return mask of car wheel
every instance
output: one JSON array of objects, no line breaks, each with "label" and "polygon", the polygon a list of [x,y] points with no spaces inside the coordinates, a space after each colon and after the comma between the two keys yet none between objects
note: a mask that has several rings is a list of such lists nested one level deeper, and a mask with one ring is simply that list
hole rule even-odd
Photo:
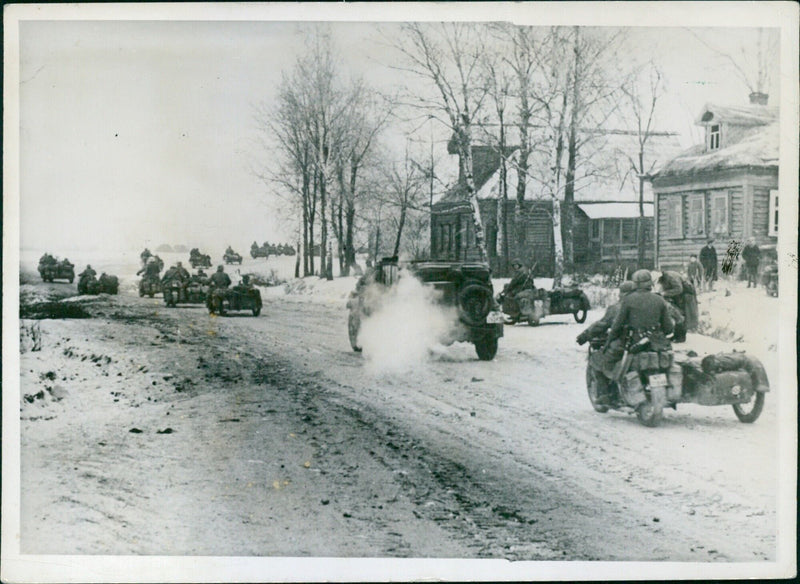
[{"label": "car wheel", "polygon": [[259,316],[261,312],[261,306],[257,306],[252,308],[252,312],[253,316]]},{"label": "car wheel", "polygon": [[584,308],[580,308],[572,314],[574,318],[577,323],[581,323],[585,322],[587,316],[587,312]]},{"label": "car wheel", "polygon": [[765,394],[762,392],[755,392],[754,398],[749,402],[742,404],[733,404],[732,407],[737,418],[744,423],[752,423],[756,421],[762,412],[765,400]]},{"label": "car wheel", "polygon": [[498,338],[491,335],[485,335],[473,341],[479,359],[485,361],[491,361],[495,356],[498,349]]},{"label": "car wheel", "polygon": [[358,335],[360,328],[360,317],[356,311],[350,311],[348,318],[348,334],[351,347],[354,352],[362,352],[362,347],[358,345]]}]

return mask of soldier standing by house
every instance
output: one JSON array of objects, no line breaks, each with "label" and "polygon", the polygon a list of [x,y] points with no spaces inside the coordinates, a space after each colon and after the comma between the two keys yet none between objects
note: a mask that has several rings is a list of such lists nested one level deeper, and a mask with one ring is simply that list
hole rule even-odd
[{"label": "soldier standing by house", "polygon": [[709,291],[713,290],[713,283],[717,278],[717,255],[713,239],[708,239],[706,245],[701,250],[699,256],[699,261],[703,268],[703,274],[707,289]]},{"label": "soldier standing by house", "polygon": [[698,324],[698,309],[695,290],[691,283],[683,278],[679,273],[672,271],[664,271],[658,280],[661,289],[660,294],[680,311],[682,322],[675,322],[673,341],[678,342],[685,342],[686,332],[695,330]]},{"label": "soldier standing by house", "polygon": [[690,254],[690,260],[687,266],[687,276],[690,283],[694,286],[696,291],[701,289],[703,280],[703,267],[699,262],[696,254]]},{"label": "soldier standing by house", "polygon": [[761,253],[759,247],[756,245],[755,238],[750,237],[742,252],[742,257],[744,261],[747,280],[747,287],[757,287],[758,281],[758,269],[760,261],[760,257]]}]

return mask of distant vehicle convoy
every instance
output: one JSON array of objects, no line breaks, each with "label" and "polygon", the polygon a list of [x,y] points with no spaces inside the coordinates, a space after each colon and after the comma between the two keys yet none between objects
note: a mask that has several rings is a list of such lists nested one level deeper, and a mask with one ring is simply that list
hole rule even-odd
[{"label": "distant vehicle convoy", "polygon": [[270,244],[269,242],[265,242],[260,246],[254,241],[251,245],[250,250],[250,254],[253,259],[259,258],[260,257],[267,258],[271,255],[295,255],[295,248],[287,244]]}]

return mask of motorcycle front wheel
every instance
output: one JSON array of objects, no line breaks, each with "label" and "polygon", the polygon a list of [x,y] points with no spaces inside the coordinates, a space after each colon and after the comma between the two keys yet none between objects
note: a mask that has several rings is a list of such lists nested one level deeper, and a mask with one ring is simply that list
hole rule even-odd
[{"label": "motorcycle front wheel", "polygon": [[639,405],[636,410],[637,417],[644,426],[651,427],[656,427],[660,423],[663,413],[661,407],[655,406],[649,399]]},{"label": "motorcycle front wheel", "polygon": [[599,392],[599,381],[595,372],[591,367],[587,366],[586,373],[586,378],[587,390],[591,404],[595,411],[601,413],[606,413],[609,409],[607,406],[597,403]]},{"label": "motorcycle front wheel", "polygon": [[741,423],[752,423],[756,421],[762,412],[765,400],[765,394],[761,392],[756,392],[754,398],[749,402],[742,404],[732,404],[733,411]]}]

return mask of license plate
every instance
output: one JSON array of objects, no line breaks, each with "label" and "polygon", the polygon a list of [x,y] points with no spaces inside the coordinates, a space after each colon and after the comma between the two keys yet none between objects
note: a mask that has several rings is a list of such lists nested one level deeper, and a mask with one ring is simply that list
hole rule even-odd
[{"label": "license plate", "polygon": [[491,312],[487,315],[486,322],[490,324],[504,323],[505,319],[504,318],[504,314],[501,312]]},{"label": "license plate", "polygon": [[667,379],[666,374],[662,374],[651,374],[649,377],[649,383],[651,386],[666,387],[667,385]]}]

